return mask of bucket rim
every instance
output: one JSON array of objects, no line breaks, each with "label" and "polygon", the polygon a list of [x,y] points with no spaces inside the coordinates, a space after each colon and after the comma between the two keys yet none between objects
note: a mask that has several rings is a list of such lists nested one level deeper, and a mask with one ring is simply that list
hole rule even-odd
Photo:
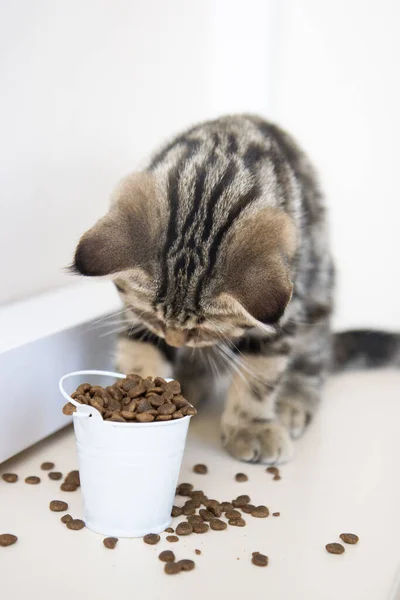
[{"label": "bucket rim", "polygon": [[[76,402],[66,391],[63,386],[64,381],[75,376],[88,375],[108,376],[114,378],[123,379],[127,376],[121,373],[99,370],[80,370],[68,373],[61,377],[59,381],[59,389],[64,398],[76,406],[77,410],[72,416],[73,416],[74,421],[83,417],[93,417],[89,410],[88,412],[89,407]],[[94,411],[105,426],[122,427],[125,429],[130,428],[156,427],[154,426],[162,427],[178,425],[191,419],[192,415],[187,415],[178,419],[172,419],[168,421],[154,421],[145,423],[129,422],[105,421],[97,409],[91,407],[89,408]],[[174,380],[171,378],[165,378],[166,382]]]}]

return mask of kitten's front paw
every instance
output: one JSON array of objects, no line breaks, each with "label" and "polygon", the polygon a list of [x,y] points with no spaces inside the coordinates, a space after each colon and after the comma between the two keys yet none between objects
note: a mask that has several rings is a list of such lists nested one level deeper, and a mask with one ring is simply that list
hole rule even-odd
[{"label": "kitten's front paw", "polygon": [[227,451],[235,458],[242,461],[249,462],[269,464],[280,464],[286,462],[292,457],[293,451],[293,447],[287,430],[281,424],[274,422],[266,423],[250,423],[239,428],[222,425],[222,436],[223,444]]},{"label": "kitten's front paw", "polygon": [[306,407],[296,400],[292,400],[289,398],[284,398],[278,402],[277,409],[278,417],[280,421],[287,429],[293,439],[297,439],[302,436],[311,420],[312,415]]}]

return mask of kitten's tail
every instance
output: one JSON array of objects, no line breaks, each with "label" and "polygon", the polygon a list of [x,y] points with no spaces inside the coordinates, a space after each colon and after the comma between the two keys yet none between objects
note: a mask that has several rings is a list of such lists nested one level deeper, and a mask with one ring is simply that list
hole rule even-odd
[{"label": "kitten's tail", "polygon": [[382,331],[366,330],[356,330],[352,331],[347,331],[335,334],[333,344],[333,372],[337,372],[346,369],[356,369],[386,367],[400,368],[400,334],[396,334]]}]

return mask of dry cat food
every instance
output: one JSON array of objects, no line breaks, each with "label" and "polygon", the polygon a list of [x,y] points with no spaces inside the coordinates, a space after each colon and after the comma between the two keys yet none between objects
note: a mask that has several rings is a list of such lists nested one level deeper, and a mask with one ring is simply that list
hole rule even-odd
[{"label": "dry cat food", "polygon": [[40,478],[36,476],[29,476],[25,479],[25,483],[32,485],[36,485],[40,483]]},{"label": "dry cat food", "polygon": [[118,538],[112,537],[108,537],[103,540],[103,542],[104,546],[109,549],[113,549],[115,548],[118,541]]},{"label": "dry cat food", "polygon": [[201,555],[201,550],[197,549],[195,549],[195,554],[197,555]]},{"label": "dry cat food", "polygon": [[51,511],[56,512],[62,512],[67,510],[68,509],[68,505],[66,502],[57,500],[53,500],[52,502],[51,500],[49,507]]},{"label": "dry cat food", "polygon": [[210,521],[210,528],[216,531],[221,531],[227,529],[227,523],[218,518],[212,518]]},{"label": "dry cat food", "polygon": [[13,473],[6,473],[2,475],[2,478],[5,482],[12,483],[16,482],[18,479],[18,475]]},{"label": "dry cat food", "polygon": [[13,544],[18,540],[17,536],[16,536],[12,534],[4,533],[6,534],[0,534],[0,546],[4,547],[9,546]]},{"label": "dry cat food", "polygon": [[273,515],[271,516],[278,517],[280,516],[280,512],[275,512],[271,514]]},{"label": "dry cat food", "polygon": [[171,543],[174,543],[179,541],[179,537],[175,535],[168,535],[166,538],[167,541]]},{"label": "dry cat food", "polygon": [[48,475],[51,480],[60,480],[62,477],[62,473],[60,472],[49,472]]},{"label": "dry cat food", "polygon": [[251,514],[253,517],[262,518],[268,517],[269,513],[269,509],[265,506],[264,505],[260,505],[252,510],[251,513]]},{"label": "dry cat food", "polygon": [[67,492],[72,492],[77,490],[80,485],[80,481],[79,472],[78,470],[74,470],[70,472],[69,472],[65,478],[63,483],[61,484],[60,489]]},{"label": "dry cat food", "polygon": [[174,529],[171,527],[169,527],[165,529],[165,532],[170,533],[174,533]]},{"label": "dry cat food", "polygon": [[195,569],[195,562],[189,559],[185,559],[177,562],[167,562],[165,565],[164,570],[166,574],[176,574],[182,571],[189,571]]},{"label": "dry cat food", "polygon": [[253,552],[252,554],[252,558],[251,562],[255,565],[257,566],[266,567],[268,564],[268,556],[262,554],[258,552]]},{"label": "dry cat food", "polygon": [[72,516],[69,514],[65,514],[67,515],[62,516],[60,520],[65,524],[72,520]]},{"label": "dry cat food", "polygon": [[281,479],[281,477],[280,472],[278,468],[273,466],[271,466],[266,469],[266,471],[269,473],[274,475],[273,480],[275,480],[276,481]]},{"label": "dry cat food", "polygon": [[53,462],[43,462],[41,465],[41,469],[43,470],[47,470],[49,471],[53,469],[54,467],[55,466]]},{"label": "dry cat food", "polygon": [[358,543],[359,539],[359,538],[356,534],[348,533],[343,533],[338,537],[340,537],[342,541],[348,544],[353,544],[351,545]]},{"label": "dry cat food", "polygon": [[208,467],[204,464],[196,464],[193,468],[193,472],[199,474],[207,474],[208,472]]},{"label": "dry cat food", "polygon": [[235,476],[235,480],[238,482],[244,482],[248,481],[248,476],[246,474],[242,473],[237,473]]},{"label": "dry cat food", "polygon": [[166,551],[162,551],[159,555],[159,559],[164,562],[175,562],[175,555],[172,551],[168,550],[164,550]]},{"label": "dry cat food", "polygon": [[[155,421],[167,421],[197,414],[196,410],[181,394],[181,388],[179,382],[175,380],[168,382],[160,377],[143,379],[140,375],[132,374],[123,379],[119,379],[112,385],[105,388],[87,383],[81,384],[71,396],[79,403],[91,406],[97,410],[106,421],[121,422],[136,422],[147,423]],[[71,415],[77,408],[70,402],[63,407],[64,414]]]},{"label": "dry cat food", "polygon": [[83,520],[79,519],[73,519],[73,518],[69,520],[66,523],[67,528],[71,529],[72,530],[80,530],[85,527],[85,524]]},{"label": "dry cat food", "polygon": [[191,524],[188,522],[182,522],[177,525],[177,526],[175,531],[178,536],[185,536],[190,534],[193,532],[193,528]]},{"label": "dry cat food", "polygon": [[335,554],[341,554],[345,552],[345,549],[342,544],[338,543],[330,543],[325,546],[325,547],[328,553]]},{"label": "dry cat food", "polygon": [[151,533],[146,535],[143,538],[143,540],[146,544],[153,545],[157,544],[160,540],[160,535]]}]

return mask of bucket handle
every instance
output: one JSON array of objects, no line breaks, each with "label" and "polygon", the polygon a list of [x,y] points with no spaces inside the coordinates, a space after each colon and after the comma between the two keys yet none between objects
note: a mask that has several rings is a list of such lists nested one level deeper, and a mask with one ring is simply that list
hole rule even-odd
[{"label": "bucket handle", "polygon": [[[77,408],[81,408],[83,405],[72,398],[66,391],[63,385],[64,381],[72,377],[80,375],[92,375],[109,376],[115,378],[123,379],[127,376],[120,373],[98,370],[82,370],[69,373],[60,378],[59,383],[59,389],[62,395],[67,401],[71,403]],[[85,412],[78,412],[74,414],[77,416],[90,416]]]}]

